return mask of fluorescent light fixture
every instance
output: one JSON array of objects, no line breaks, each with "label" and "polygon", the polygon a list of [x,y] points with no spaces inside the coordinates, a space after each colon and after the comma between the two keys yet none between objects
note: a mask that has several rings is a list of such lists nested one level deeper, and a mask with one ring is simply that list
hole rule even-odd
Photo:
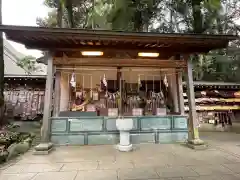
[{"label": "fluorescent light fixture", "polygon": [[80,53],[84,56],[102,56],[103,54],[103,52],[101,51],[83,51]]},{"label": "fluorescent light fixture", "polygon": [[159,53],[143,52],[139,52],[138,55],[138,56],[145,57],[158,57],[159,55]]}]

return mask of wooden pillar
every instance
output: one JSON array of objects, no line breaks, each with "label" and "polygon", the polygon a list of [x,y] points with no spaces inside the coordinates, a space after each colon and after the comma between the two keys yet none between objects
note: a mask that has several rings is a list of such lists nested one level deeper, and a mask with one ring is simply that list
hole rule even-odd
[{"label": "wooden pillar", "polygon": [[123,105],[122,100],[122,87],[123,89],[122,85],[123,81],[122,83],[122,76],[121,67],[118,67],[117,70],[117,83],[119,94],[119,104],[118,102],[119,108],[119,115],[122,116],[123,114],[123,112],[122,103]]},{"label": "wooden pillar", "polygon": [[61,73],[60,71],[56,71],[55,74],[55,81],[54,94],[55,98],[54,96],[54,109],[53,116],[56,117],[59,115],[60,108],[60,104],[61,90],[61,84],[60,86],[61,80]]},{"label": "wooden pillar", "polygon": [[173,103],[174,107],[173,110],[174,108],[174,113],[177,113],[179,110],[178,98],[178,94],[177,89],[178,89],[177,87],[177,83],[176,79],[177,81],[176,77],[177,77],[175,73],[177,71],[173,71],[175,72],[171,75],[172,77],[171,76],[172,81],[171,79],[172,85],[172,91]]},{"label": "wooden pillar", "polygon": [[53,58],[51,54],[46,54],[48,55],[44,57],[47,58],[47,75],[45,91],[44,104],[43,120],[42,124],[41,133],[41,143],[35,147],[34,155],[35,154],[48,154],[52,149],[52,143],[50,143],[50,125],[51,121],[50,120],[52,108],[52,104],[53,86]]},{"label": "wooden pillar", "polygon": [[178,101],[178,97],[177,86],[176,75],[176,71],[177,70],[173,69],[169,72],[170,74],[168,75],[169,79],[169,85],[171,96],[173,108],[174,113],[178,112],[179,109],[178,104],[179,106]]},{"label": "wooden pillar", "polygon": [[183,89],[182,76],[182,71],[177,71],[176,80],[177,78],[177,85],[178,95],[178,99],[179,111],[181,115],[184,115],[185,112],[184,105]]},{"label": "wooden pillar", "polygon": [[196,111],[195,98],[193,79],[193,75],[192,71],[193,69],[192,64],[189,59],[186,59],[187,63],[187,76],[186,80],[187,84],[187,92],[189,108],[189,112],[188,129],[188,144],[189,144],[191,148],[195,148],[195,145],[202,145],[205,143],[199,138],[198,123]]},{"label": "wooden pillar", "polygon": [[50,119],[49,119],[51,115],[52,106],[52,102],[53,86],[53,73],[54,75],[53,68],[53,59],[51,55],[49,55],[48,58],[47,72],[47,76],[45,90],[44,108],[43,116],[42,133],[41,141],[44,142],[49,142],[49,137],[50,123]]}]

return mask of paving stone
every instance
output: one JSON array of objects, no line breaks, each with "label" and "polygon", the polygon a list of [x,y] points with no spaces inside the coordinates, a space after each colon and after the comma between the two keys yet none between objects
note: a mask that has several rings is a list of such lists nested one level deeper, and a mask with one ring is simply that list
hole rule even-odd
[{"label": "paving stone", "polygon": [[77,174],[77,171],[72,171],[70,172],[51,172],[39,173],[32,179],[30,180],[54,180],[52,179],[61,180],[74,180]]},{"label": "paving stone", "polygon": [[23,155],[25,156],[16,163],[19,164],[35,164],[48,163],[52,163],[53,161],[49,156],[45,157],[47,156],[41,156],[29,155],[25,155],[27,156]]},{"label": "paving stone", "polygon": [[55,163],[53,164],[19,164],[13,165],[9,167],[4,170],[3,169],[3,173],[25,173],[44,172],[59,171],[63,165],[64,164]]},{"label": "paving stone", "polygon": [[180,166],[195,165],[199,165],[208,164],[204,161],[202,160],[193,159],[195,158],[182,157],[180,158],[178,157],[173,160],[170,160],[165,163],[168,164],[170,166],[177,166],[175,165]]},{"label": "paving stone", "polygon": [[98,167],[98,163],[97,161],[94,161],[90,162],[85,162],[69,163],[65,163],[61,169],[61,171],[66,171],[81,170],[94,170],[95,168],[95,171]]},{"label": "paving stone", "polygon": [[8,174],[9,172],[9,174],[13,173],[17,173],[15,174],[20,173],[23,171],[24,167],[23,165],[13,165],[3,170],[2,173],[4,173]]},{"label": "paving stone", "polygon": [[134,167],[132,162],[128,161],[103,161],[99,162],[98,170],[99,169],[117,169],[115,170],[122,168],[132,168]]},{"label": "paving stone", "polygon": [[232,171],[236,173],[240,173],[240,169],[239,166],[240,168],[240,163],[235,163],[233,164],[226,164],[222,165],[224,166]]},{"label": "paving stone", "polygon": [[115,170],[94,170],[90,171],[78,171],[78,173],[75,179],[76,180],[117,180],[117,171]]},{"label": "paving stone", "polygon": [[13,164],[8,163],[6,164],[1,164],[0,166],[0,170],[3,170],[13,165]]},{"label": "paving stone", "polygon": [[[161,157],[155,156],[157,157],[140,156],[141,157],[136,158],[135,157],[133,161],[132,161],[134,165],[134,167],[138,168],[151,167],[163,167],[167,166],[167,162],[168,162],[170,158],[165,157]],[[143,157],[145,158],[142,158]]]},{"label": "paving stone", "polygon": [[164,177],[162,178],[175,177],[185,177],[198,176],[198,174],[191,169],[186,166],[174,166],[170,167],[167,167],[159,168],[156,170],[158,174],[161,178]]},{"label": "paving stone", "polygon": [[225,158],[229,161],[231,162],[229,163],[240,163],[240,158],[237,157],[232,155],[227,155],[223,157]]},{"label": "paving stone", "polygon": [[57,163],[53,163],[55,164],[25,164],[23,165],[24,167],[22,171],[23,172],[53,172],[58,171],[62,168],[63,164]]},{"label": "paving stone", "polygon": [[203,165],[201,166],[191,166],[192,169],[200,175],[211,175],[226,174],[230,174],[234,173],[227,168],[223,166],[219,165]]},{"label": "paving stone", "polygon": [[183,178],[181,177],[174,177],[170,178],[166,178],[154,179],[146,179],[149,180],[183,180]]},{"label": "paving stone", "polygon": [[200,176],[196,177],[185,177],[182,179],[187,180],[220,180],[218,176]]},{"label": "paving stone", "polygon": [[240,179],[240,175],[231,175],[229,174],[225,175],[227,174],[223,174],[221,175],[213,175],[207,176],[191,177],[185,177],[184,180],[238,180]]},{"label": "paving stone", "polygon": [[26,173],[22,174],[23,173],[19,174],[0,174],[0,179],[3,180],[30,180],[38,173]]},{"label": "paving stone", "polygon": [[164,167],[169,166],[165,163],[160,161],[155,161],[147,160],[145,161],[133,161],[133,166],[136,168],[144,168],[153,167],[151,168],[158,167]]},{"label": "paving stone", "polygon": [[7,165],[1,166],[0,171],[0,180],[50,180],[54,178],[58,180],[72,180],[77,176],[76,180],[87,179],[115,179],[118,175],[120,180],[124,179],[165,180],[219,180],[240,180],[240,153],[239,141],[240,135],[225,133],[226,135],[211,133],[207,136],[207,141],[212,144],[210,149],[203,151],[197,151],[191,150],[178,144],[163,145],[159,144],[135,145],[134,151],[127,153],[118,152],[113,146],[98,146],[64,147],[56,147],[55,151],[47,156],[33,156],[32,152],[24,154],[17,161]]},{"label": "paving stone", "polygon": [[118,170],[118,176],[120,180],[125,180],[136,179],[140,180],[155,179],[159,178],[159,177],[154,169],[148,168],[134,168],[132,169],[122,169]]},{"label": "paving stone", "polygon": [[183,180],[183,178],[181,177],[173,177],[169,178],[159,179],[160,180]]},{"label": "paving stone", "polygon": [[232,175],[223,175],[219,178],[222,180],[240,180],[240,175],[238,174],[234,174]]}]

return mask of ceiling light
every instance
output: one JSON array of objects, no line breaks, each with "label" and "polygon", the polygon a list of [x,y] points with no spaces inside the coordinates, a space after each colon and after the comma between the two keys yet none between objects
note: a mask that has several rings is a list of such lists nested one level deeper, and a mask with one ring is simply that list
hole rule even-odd
[{"label": "ceiling light", "polygon": [[80,53],[84,56],[102,56],[103,54],[103,52],[99,51],[83,51]]},{"label": "ceiling light", "polygon": [[159,55],[159,53],[154,53],[144,52],[140,52],[139,51],[138,56],[145,57],[158,57]]}]

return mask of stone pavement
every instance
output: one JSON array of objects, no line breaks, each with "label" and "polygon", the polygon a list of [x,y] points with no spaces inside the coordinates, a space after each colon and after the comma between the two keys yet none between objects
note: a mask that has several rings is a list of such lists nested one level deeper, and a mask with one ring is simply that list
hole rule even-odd
[{"label": "stone pavement", "polygon": [[240,180],[240,147],[238,141],[240,145],[240,135],[233,133],[206,133],[201,136],[208,141],[210,146],[207,150],[201,151],[195,151],[187,148],[179,144],[150,144],[136,145],[134,151],[129,153],[122,153],[115,150],[113,146],[86,146],[58,147],[50,155],[42,156],[32,155],[31,151],[22,156],[17,158],[16,162],[11,163],[2,167],[0,171],[0,180],[88,180],[126,180],[130,179],[143,180],[152,180],[156,179],[163,180]]}]

